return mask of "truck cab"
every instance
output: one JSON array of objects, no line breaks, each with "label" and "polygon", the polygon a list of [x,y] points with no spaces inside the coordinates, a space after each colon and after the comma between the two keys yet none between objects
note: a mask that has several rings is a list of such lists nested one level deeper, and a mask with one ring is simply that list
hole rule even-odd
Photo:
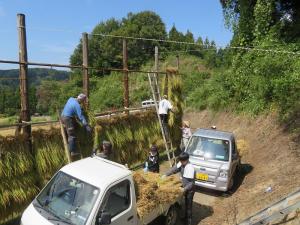
[{"label": "truck cab", "polygon": [[[132,173],[133,172],[122,165],[96,156],[80,160],[67,165],[58,171],[27,208],[24,212],[21,219],[21,225],[50,225],[54,224],[61,225],[69,224],[74,225],[141,225],[148,224],[156,218],[161,215],[169,216],[170,225],[176,224],[173,215],[174,211],[172,205],[159,206],[143,219],[138,218],[135,188]],[[175,199],[173,204],[177,204]]]},{"label": "truck cab", "polygon": [[185,150],[190,156],[190,161],[194,167],[196,172],[196,178],[195,185],[206,188],[225,192],[231,189],[233,185],[234,181],[234,176],[240,164],[240,157],[237,151],[235,139],[233,133],[229,132],[221,131],[213,129],[198,129],[191,137],[187,146]]}]

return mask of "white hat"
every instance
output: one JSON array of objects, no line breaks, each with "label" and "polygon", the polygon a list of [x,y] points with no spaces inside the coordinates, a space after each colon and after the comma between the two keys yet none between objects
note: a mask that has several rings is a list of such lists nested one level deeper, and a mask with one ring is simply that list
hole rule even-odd
[{"label": "white hat", "polygon": [[82,93],[78,95],[77,99],[80,100],[84,100],[88,97],[84,94]]}]

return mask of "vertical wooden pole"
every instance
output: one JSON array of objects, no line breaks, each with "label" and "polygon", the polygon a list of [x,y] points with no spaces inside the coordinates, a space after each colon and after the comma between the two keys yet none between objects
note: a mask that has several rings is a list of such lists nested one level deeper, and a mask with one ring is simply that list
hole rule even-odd
[{"label": "vertical wooden pole", "polygon": [[89,96],[89,81],[88,64],[88,35],[87,33],[83,33],[82,36],[82,50],[83,68],[83,92],[88,98]]},{"label": "vertical wooden pole", "polygon": [[153,66],[155,66],[154,70],[156,71],[154,72],[158,72],[159,68],[159,57],[158,46],[155,46],[155,65]]},{"label": "vertical wooden pole", "polygon": [[180,65],[179,56],[178,54],[176,57],[176,63],[177,69],[179,72],[179,63]]},{"label": "vertical wooden pole", "polygon": [[129,108],[129,86],[128,69],[128,58],[127,43],[126,39],[123,39],[123,60],[124,78],[124,107]]},{"label": "vertical wooden pole", "polygon": [[[18,14],[17,16],[18,26],[19,48],[19,60],[20,64],[19,69],[20,91],[21,111],[21,120],[25,122],[29,122],[31,121],[29,105],[28,90],[28,78],[27,80],[28,74],[28,68],[27,61],[28,63],[27,54],[26,33],[25,15],[23,14]],[[31,135],[31,125],[27,125],[23,127],[23,131],[25,138],[26,144],[27,146],[33,155]]]},{"label": "vertical wooden pole", "polygon": [[69,148],[68,145],[67,137],[64,126],[63,125],[59,111],[57,111],[59,122],[61,130],[61,133],[63,141],[65,155],[68,163],[71,163],[72,161],[70,154]]},{"label": "vertical wooden pole", "polygon": [[[154,70],[156,74],[157,82],[159,84],[159,72],[158,74],[159,68],[159,53],[158,46],[155,46],[155,59]],[[160,101],[159,96],[160,95],[156,94],[156,98],[159,102]],[[158,86],[157,88],[159,88],[159,85]]]},{"label": "vertical wooden pole", "polygon": [[166,71],[165,78],[164,91],[164,95],[168,96],[168,89],[169,77],[169,73],[170,72]]}]

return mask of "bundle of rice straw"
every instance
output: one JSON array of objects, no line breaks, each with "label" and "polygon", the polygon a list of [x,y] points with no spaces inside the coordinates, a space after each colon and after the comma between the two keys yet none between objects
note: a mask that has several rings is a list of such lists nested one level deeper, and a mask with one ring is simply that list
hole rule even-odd
[{"label": "bundle of rice straw", "polygon": [[179,178],[175,175],[170,176],[165,178],[166,179],[161,179],[160,175],[156,173],[149,172],[145,173],[142,171],[134,172],[133,177],[135,184],[137,199],[137,209],[139,217],[142,218],[160,205],[173,203],[183,192],[181,188],[181,182]]}]

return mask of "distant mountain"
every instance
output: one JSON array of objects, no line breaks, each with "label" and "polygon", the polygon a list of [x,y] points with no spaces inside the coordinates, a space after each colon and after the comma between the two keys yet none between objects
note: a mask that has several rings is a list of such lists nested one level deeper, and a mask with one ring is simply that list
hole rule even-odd
[{"label": "distant mountain", "polygon": [[[38,68],[29,68],[28,71],[28,75],[29,85],[39,85],[41,82],[41,80],[66,80],[69,78],[70,72],[66,71],[58,70],[54,69]],[[4,78],[18,78],[19,76],[19,69],[12,69],[8,70],[0,70],[0,85],[2,84],[3,85],[16,86],[20,83],[18,79],[1,79]]]}]

